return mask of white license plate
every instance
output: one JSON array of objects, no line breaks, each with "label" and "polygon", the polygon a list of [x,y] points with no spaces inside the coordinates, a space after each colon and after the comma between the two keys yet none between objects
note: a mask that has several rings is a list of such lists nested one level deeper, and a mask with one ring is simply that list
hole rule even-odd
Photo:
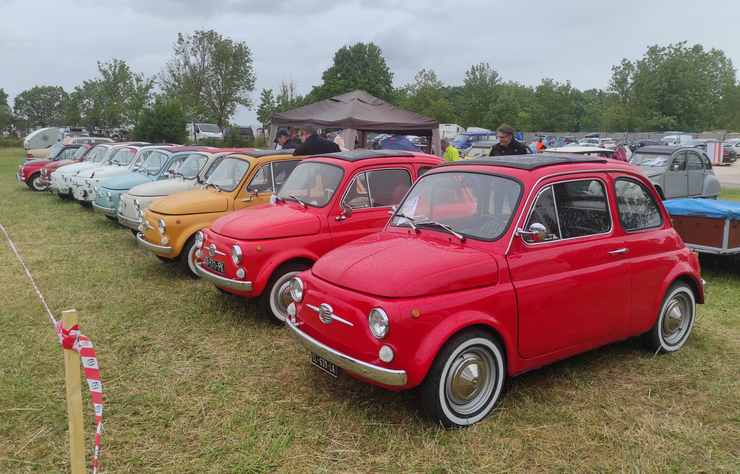
[{"label": "white license plate", "polygon": [[311,363],[329,375],[334,378],[338,378],[341,371],[341,369],[331,362],[321,357],[314,353],[311,353]]},{"label": "white license plate", "polygon": [[216,260],[210,257],[206,256],[204,260],[205,266],[210,269],[219,273],[224,273],[224,263]]}]

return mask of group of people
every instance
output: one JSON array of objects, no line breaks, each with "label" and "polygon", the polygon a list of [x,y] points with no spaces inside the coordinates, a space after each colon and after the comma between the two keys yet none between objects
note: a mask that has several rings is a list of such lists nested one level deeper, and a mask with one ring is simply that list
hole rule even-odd
[{"label": "group of people", "polygon": [[340,152],[341,150],[340,146],[335,142],[322,137],[318,134],[318,130],[312,127],[304,127],[301,131],[301,137],[299,140],[294,130],[290,133],[284,130],[278,132],[275,143],[275,150],[283,150],[294,149],[293,155],[298,156],[304,156]]}]

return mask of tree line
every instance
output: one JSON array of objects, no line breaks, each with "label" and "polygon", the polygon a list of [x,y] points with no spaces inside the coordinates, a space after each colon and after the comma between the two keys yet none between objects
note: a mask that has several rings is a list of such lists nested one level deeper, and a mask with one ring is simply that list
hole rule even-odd
[{"label": "tree line", "polygon": [[[553,132],[674,130],[697,131],[713,129],[740,130],[740,89],[732,62],[721,50],[681,42],[665,46],[651,45],[641,58],[624,60],[612,67],[610,81],[605,89],[579,90],[568,81],[562,82],[546,78],[534,87],[505,79],[488,63],[473,64],[466,72],[461,85],[444,84],[432,69],[421,69],[410,83],[396,87],[393,83],[394,75],[378,46],[372,43],[358,43],[342,47],[335,52],[331,66],[323,72],[321,82],[304,95],[299,95],[294,81],[284,81],[277,89],[261,89],[256,112],[261,124],[266,125],[274,112],[287,110],[356,89],[361,89],[398,106],[436,119],[441,122],[494,129],[504,121],[520,130]],[[6,92],[0,89],[0,130],[14,126],[19,129],[55,125],[81,125],[93,130],[135,126],[135,135],[141,139],[183,142],[185,119],[228,125],[238,106],[252,107],[255,74],[251,51],[246,43],[233,40],[210,30],[178,35],[170,59],[158,75],[151,77],[133,71],[126,61],[119,59],[98,63],[98,75],[67,92],[60,86],[39,85],[19,93],[11,110]]]}]

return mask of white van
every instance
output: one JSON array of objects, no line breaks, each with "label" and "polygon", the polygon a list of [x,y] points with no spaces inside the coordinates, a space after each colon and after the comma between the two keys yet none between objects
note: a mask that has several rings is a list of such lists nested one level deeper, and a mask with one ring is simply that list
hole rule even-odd
[{"label": "white van", "polygon": [[223,132],[216,124],[191,122],[186,124],[186,128],[188,135],[189,141],[196,143],[206,139],[210,139],[223,140]]},{"label": "white van", "polygon": [[62,139],[62,130],[58,127],[48,127],[35,130],[25,137],[23,144],[25,150],[48,148]]},{"label": "white van", "polygon": [[458,135],[466,131],[465,129],[457,124],[439,124],[439,131],[440,139],[452,140]]}]

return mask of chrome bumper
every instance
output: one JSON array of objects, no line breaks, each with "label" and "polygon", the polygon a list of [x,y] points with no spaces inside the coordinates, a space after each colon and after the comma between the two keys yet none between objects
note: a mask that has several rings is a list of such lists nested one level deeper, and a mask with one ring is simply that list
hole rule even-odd
[{"label": "chrome bumper", "polygon": [[140,220],[135,220],[127,217],[118,212],[117,211],[116,216],[120,224],[126,227],[130,228],[134,230],[138,230],[140,224]]},{"label": "chrome bumper", "polygon": [[115,208],[109,208],[101,206],[94,202],[93,201],[92,205],[94,209],[100,211],[106,215],[113,217],[117,217],[117,209]]},{"label": "chrome bumper", "polygon": [[144,248],[155,253],[160,254],[168,255],[172,253],[172,247],[168,246],[164,246],[151,243],[144,239],[143,234],[140,232],[136,234],[136,239],[139,245]]},{"label": "chrome bumper", "polygon": [[380,367],[355,359],[337,351],[323,344],[309,336],[302,331],[288,318],[286,323],[294,337],[308,350],[344,369],[365,379],[389,386],[404,386],[407,382],[407,375],[405,371],[388,369]]},{"label": "chrome bumper", "polygon": [[252,291],[253,285],[251,281],[247,281],[231,279],[219,276],[205,269],[196,262],[195,263],[196,274],[205,280],[207,280],[219,287],[246,292]]}]

